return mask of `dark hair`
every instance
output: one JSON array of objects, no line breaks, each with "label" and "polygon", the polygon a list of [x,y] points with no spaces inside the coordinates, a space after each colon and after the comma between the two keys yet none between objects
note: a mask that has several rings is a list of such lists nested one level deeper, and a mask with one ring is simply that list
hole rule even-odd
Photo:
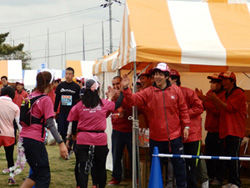
[{"label": "dark hair", "polygon": [[15,90],[13,88],[9,87],[5,87],[1,89],[1,96],[6,96],[6,95],[10,97],[12,99],[14,99],[15,95]]},{"label": "dark hair", "polygon": [[176,85],[179,86],[181,85],[180,77],[175,75],[173,75],[169,77],[173,80],[176,80]]},{"label": "dark hair", "polygon": [[7,76],[3,76],[2,75],[1,80],[5,78],[7,81],[8,79],[8,77]]},{"label": "dark hair", "polygon": [[94,108],[98,106],[99,105],[101,105],[102,107],[103,104],[98,94],[98,91],[97,90],[93,91],[89,90],[91,89],[86,89],[83,96],[82,97],[82,103],[88,108]]},{"label": "dark hair", "polygon": [[152,75],[156,75],[154,74],[158,72],[158,73],[162,73],[166,76],[165,77],[169,76],[169,72],[167,71],[162,71],[158,69],[154,69],[152,72]]},{"label": "dark hair", "polygon": [[122,77],[120,76],[117,76],[113,77],[113,81],[114,79],[118,79],[122,80]]},{"label": "dark hair", "polygon": [[36,78],[37,84],[36,89],[42,93],[44,92],[46,88],[50,85],[50,83],[52,76],[50,72],[46,71],[38,73]]},{"label": "dark hair", "polygon": [[72,67],[68,67],[67,66],[66,71],[72,71],[74,75],[74,69]]}]

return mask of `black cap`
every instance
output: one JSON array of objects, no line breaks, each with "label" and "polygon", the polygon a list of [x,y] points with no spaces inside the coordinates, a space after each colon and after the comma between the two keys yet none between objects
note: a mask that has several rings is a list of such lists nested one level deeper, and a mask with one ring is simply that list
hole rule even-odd
[{"label": "black cap", "polygon": [[88,79],[86,82],[86,89],[90,89],[91,87],[95,82],[96,81],[92,79]]}]

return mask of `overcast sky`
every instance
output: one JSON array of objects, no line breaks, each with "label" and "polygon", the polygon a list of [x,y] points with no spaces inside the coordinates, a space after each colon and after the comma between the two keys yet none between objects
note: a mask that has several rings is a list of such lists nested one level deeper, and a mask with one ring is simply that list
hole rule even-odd
[{"label": "overcast sky", "polygon": [[[65,54],[65,44],[66,46],[66,60],[82,60],[83,57],[82,52],[82,30],[83,24],[84,24],[86,60],[94,60],[102,56],[102,21],[104,21],[105,47],[105,52],[108,53],[109,45],[109,13],[108,8],[103,8],[99,6],[106,1],[102,0],[21,0],[1,0],[0,3],[1,8],[0,15],[0,32],[11,32],[6,42],[13,44],[24,43],[25,46],[24,51],[30,51],[32,58],[31,65],[33,69],[40,68],[40,64],[47,61],[48,52],[47,33],[49,30],[49,57],[50,68],[54,68],[61,69],[65,60],[65,56],[60,54]],[[113,50],[117,49],[119,44],[121,34],[122,20],[124,5],[120,5],[115,2],[112,6],[113,28]],[[66,44],[65,41],[65,34],[66,36]]]}]

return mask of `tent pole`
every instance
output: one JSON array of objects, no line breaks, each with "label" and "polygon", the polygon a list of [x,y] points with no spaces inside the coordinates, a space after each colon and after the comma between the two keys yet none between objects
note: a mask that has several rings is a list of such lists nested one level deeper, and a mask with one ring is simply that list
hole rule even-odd
[{"label": "tent pole", "polygon": [[[133,111],[133,121],[132,140],[132,186],[133,188],[137,188],[137,187],[141,188],[140,172],[140,168],[139,161],[140,161],[139,156],[139,144],[138,137],[139,125],[137,107],[135,106],[134,105],[132,109]],[[136,85],[137,78],[136,71],[136,62],[134,62],[134,70],[133,89],[133,93],[136,93],[137,90]]]}]

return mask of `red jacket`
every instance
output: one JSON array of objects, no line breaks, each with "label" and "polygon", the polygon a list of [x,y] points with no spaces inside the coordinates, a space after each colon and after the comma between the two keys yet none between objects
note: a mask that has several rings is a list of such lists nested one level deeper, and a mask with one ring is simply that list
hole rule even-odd
[{"label": "red jacket", "polygon": [[122,105],[122,106],[117,109],[112,113],[111,117],[113,129],[117,131],[124,132],[132,132],[132,120],[128,120],[128,117],[132,115],[132,108],[127,105],[125,100],[123,100]]},{"label": "red jacket", "polygon": [[223,98],[223,101],[227,103],[227,105],[226,109],[222,109],[221,112],[220,117],[219,134],[220,138],[224,138],[229,135],[238,137],[243,138],[245,135],[246,122],[247,114],[247,106],[245,93],[239,88],[235,88],[226,98],[226,92]]},{"label": "red jacket", "polygon": [[28,93],[24,90],[20,91],[22,92],[20,94],[16,89],[15,94],[15,96],[13,100],[13,101],[20,109],[23,100],[28,97]]},{"label": "red jacket", "polygon": [[[220,115],[220,111],[212,101],[206,100],[203,104],[206,111],[205,129],[206,130],[211,133],[219,133],[219,125]],[[225,91],[220,91],[222,92],[216,93],[216,94],[221,100],[225,94]],[[214,92],[211,90],[209,90],[206,95],[207,96],[209,95]]]},{"label": "red jacket", "polygon": [[174,85],[162,90],[153,86],[151,86],[137,93],[132,94],[130,89],[125,90],[123,93],[125,98],[129,104],[134,105],[140,106],[144,105],[147,112],[148,116],[150,135],[150,139],[157,141],[167,141],[175,139],[182,136],[182,129],[181,125],[184,126],[189,126],[190,122],[187,106],[184,99],[181,89]]},{"label": "red jacket", "polygon": [[202,101],[201,101],[193,90],[185,87],[180,87],[182,91],[184,97],[188,108],[188,111],[191,123],[190,122],[190,127],[188,139],[183,142],[186,143],[202,140],[202,120],[201,115],[203,112],[203,108]]}]

